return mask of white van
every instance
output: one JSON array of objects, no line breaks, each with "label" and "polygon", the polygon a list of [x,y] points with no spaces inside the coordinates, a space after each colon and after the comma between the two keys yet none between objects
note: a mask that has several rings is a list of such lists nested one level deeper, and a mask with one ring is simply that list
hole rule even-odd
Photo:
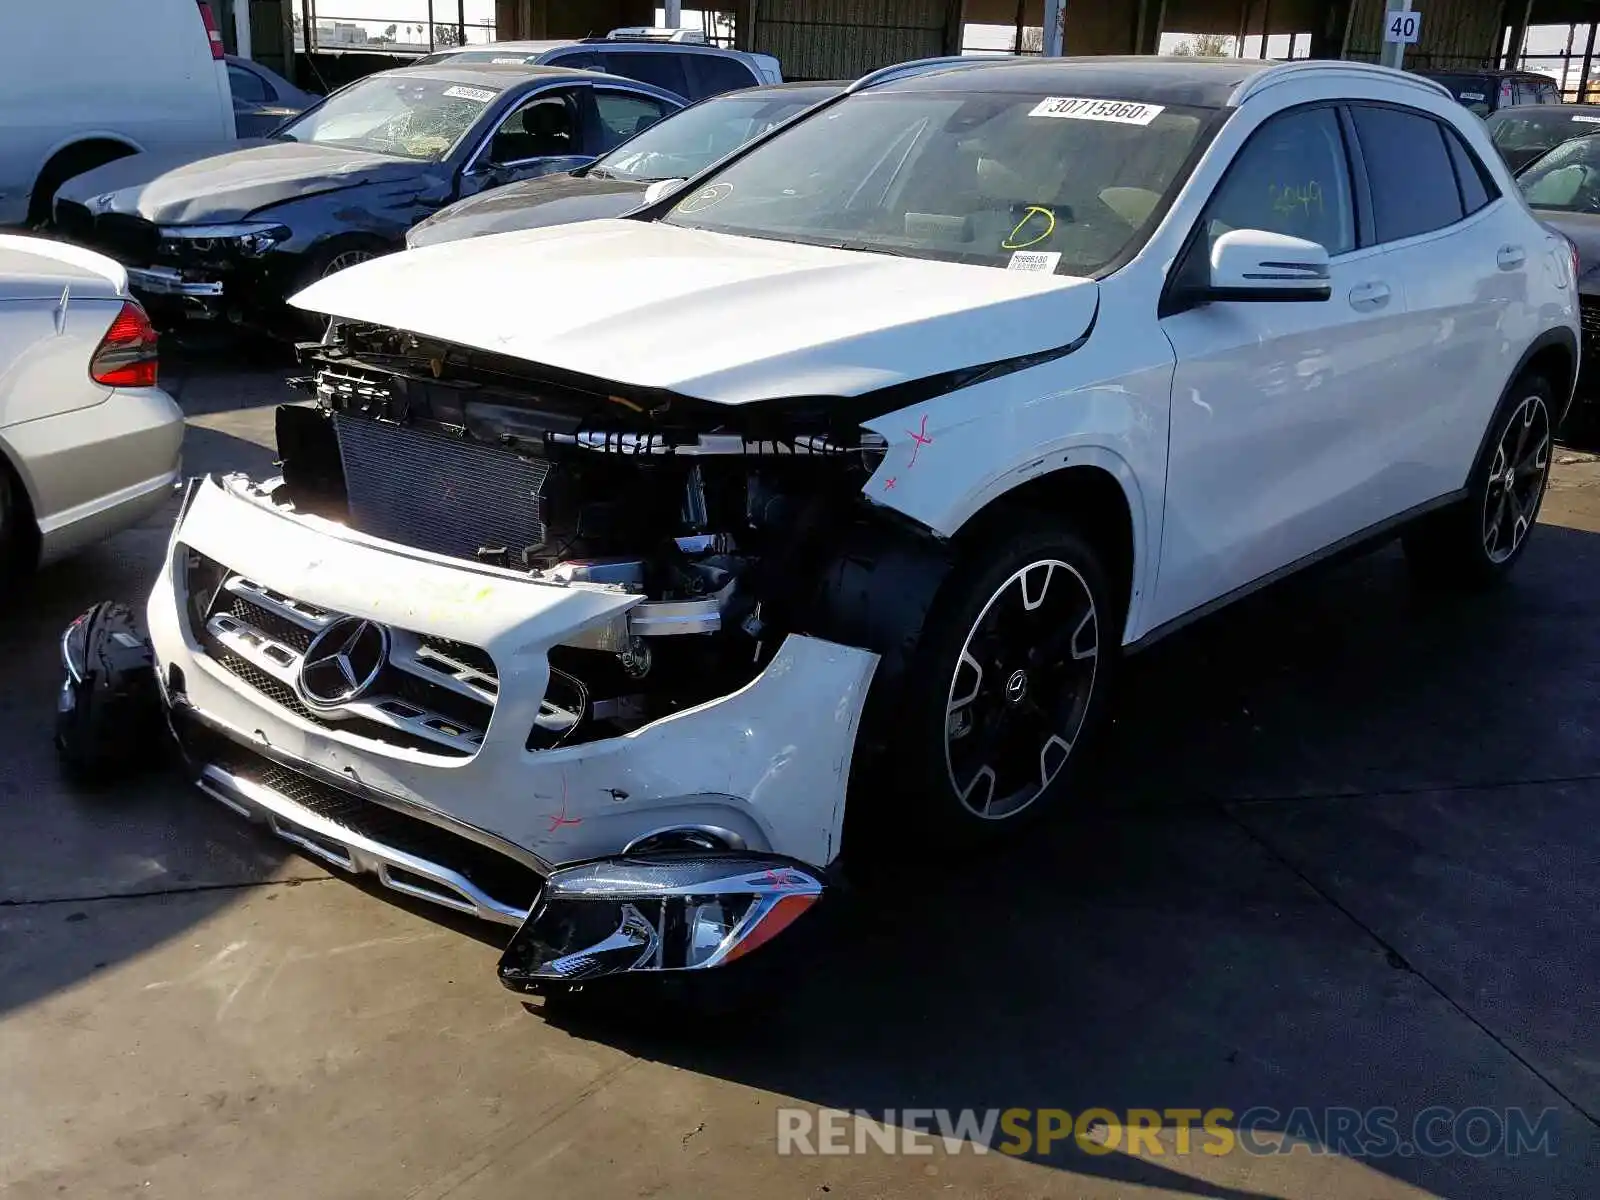
[{"label": "white van", "polygon": [[234,118],[222,42],[210,5],[201,0],[31,0],[6,5],[6,31],[0,42],[0,225],[35,224],[47,218],[54,191],[67,179],[130,152],[234,138]]}]

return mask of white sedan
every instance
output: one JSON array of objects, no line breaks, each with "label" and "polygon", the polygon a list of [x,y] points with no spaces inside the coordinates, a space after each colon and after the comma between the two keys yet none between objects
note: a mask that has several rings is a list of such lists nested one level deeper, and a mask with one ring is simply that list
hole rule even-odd
[{"label": "white sedan", "polygon": [[147,614],[165,702],[202,787],[312,853],[415,896],[519,926],[500,967],[510,987],[555,988],[613,973],[718,967],[763,944],[816,900],[850,830],[883,836],[856,844],[896,855],[933,835],[958,848],[1066,803],[1120,659],[1207,612],[1336,552],[1401,536],[1419,573],[1475,585],[1503,578],[1527,547],[1579,359],[1573,247],[1533,218],[1479,121],[1430,80],[1357,63],[1021,58],[956,66],[840,95],[627,218],[471,239],[388,256],[313,284],[295,303],[339,320],[310,354],[319,407],[286,410],[279,424],[280,480],[214,479],[193,488]]},{"label": "white sedan", "polygon": [[158,384],[157,336],[141,306],[130,297],[125,270],[109,257],[34,236],[0,235],[0,590],[25,569],[59,558],[146,518],[170,498],[179,478],[183,414]]}]

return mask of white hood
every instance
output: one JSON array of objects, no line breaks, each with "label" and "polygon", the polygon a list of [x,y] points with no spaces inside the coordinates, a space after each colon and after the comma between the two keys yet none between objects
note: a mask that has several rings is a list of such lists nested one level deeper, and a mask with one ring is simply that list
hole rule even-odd
[{"label": "white hood", "polygon": [[909,380],[1060,347],[1082,336],[1093,319],[1099,290],[1092,280],[914,259],[723,235],[650,222],[604,220],[551,228],[501,233],[392,254],[339,272],[298,293],[290,302],[312,312],[377,324],[620,383],[728,403],[801,395],[855,395]]}]

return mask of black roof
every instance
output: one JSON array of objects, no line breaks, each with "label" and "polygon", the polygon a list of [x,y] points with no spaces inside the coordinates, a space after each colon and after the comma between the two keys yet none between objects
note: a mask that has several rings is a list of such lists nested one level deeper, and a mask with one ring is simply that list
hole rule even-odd
[{"label": "black roof", "polygon": [[1223,107],[1238,86],[1257,73],[1277,65],[1269,60],[1170,56],[1110,56],[1043,58],[1012,57],[983,59],[899,78],[871,88],[873,93],[939,91],[1008,92],[1072,95],[1098,99],[1119,99],[1158,104]]},{"label": "black roof", "polygon": [[1463,76],[1493,78],[1530,78],[1554,84],[1559,82],[1551,76],[1535,71],[1520,69],[1506,69],[1483,67],[1463,67],[1461,68],[1417,68],[1414,73],[1427,77],[1450,77]]}]

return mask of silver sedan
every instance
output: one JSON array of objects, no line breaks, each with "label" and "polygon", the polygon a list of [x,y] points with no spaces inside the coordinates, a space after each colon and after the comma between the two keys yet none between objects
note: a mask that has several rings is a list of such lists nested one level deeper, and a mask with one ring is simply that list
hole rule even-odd
[{"label": "silver sedan", "polygon": [[130,296],[125,270],[111,258],[36,236],[0,235],[0,592],[24,570],[59,558],[141,520],[160,507],[179,481],[183,414],[157,383],[157,338],[142,308]]}]

